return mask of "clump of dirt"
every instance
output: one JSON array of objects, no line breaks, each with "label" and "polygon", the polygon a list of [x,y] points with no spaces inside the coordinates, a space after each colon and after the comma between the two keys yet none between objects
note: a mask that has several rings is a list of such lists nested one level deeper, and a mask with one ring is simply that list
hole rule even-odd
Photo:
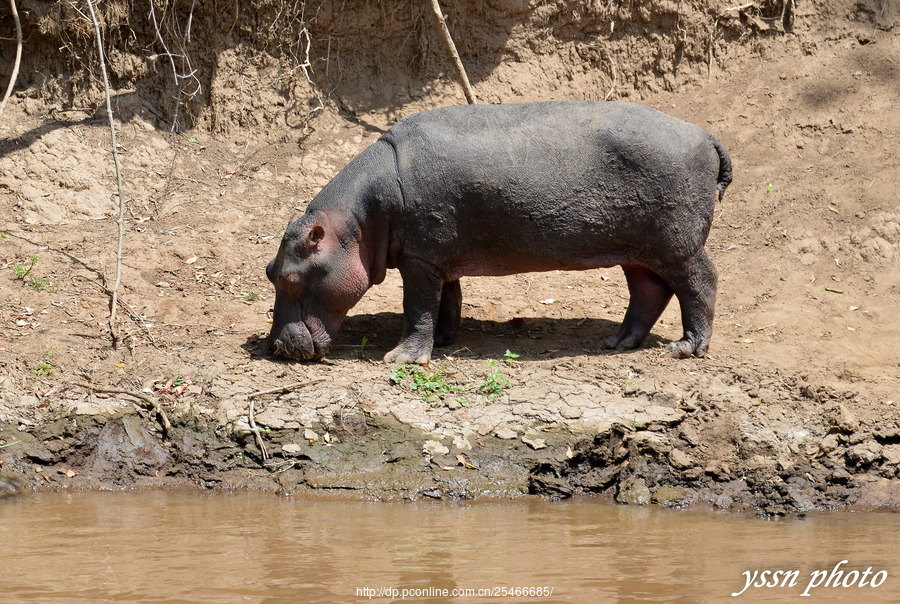
[{"label": "clump of dirt", "polygon": [[[900,213],[896,193],[900,44],[892,4],[879,2],[615,2],[499,0],[443,4],[479,101],[504,103],[555,98],[637,100],[703,126],[723,139],[735,163],[735,181],[719,204],[707,248],[720,273],[716,328],[708,358],[677,360],[666,357],[664,344],[680,336],[679,310],[673,301],[643,348],[629,353],[600,352],[597,342],[617,327],[629,298],[621,271],[558,272],[463,280],[464,323],[455,347],[440,350],[428,371],[453,384],[458,392],[425,397],[378,361],[400,334],[400,281],[393,273],[353,310],[325,364],[293,364],[272,360],[262,346],[274,293],[264,274],[289,216],[400,116],[463,100],[424,4],[383,0],[365,3],[246,1],[215,7],[200,3],[106,4],[101,16],[113,86],[127,201],[119,349],[110,348],[107,290],[115,265],[115,180],[90,23],[70,4],[21,3],[27,50],[19,83],[0,123],[0,494],[31,488],[184,484],[276,490],[347,489],[378,497],[511,497],[530,492],[556,498],[586,492],[630,504],[703,505],[777,513],[834,507],[898,507],[900,460],[900,321],[894,311],[900,292]],[[0,7],[0,53],[13,57],[15,35],[6,7]]]}]

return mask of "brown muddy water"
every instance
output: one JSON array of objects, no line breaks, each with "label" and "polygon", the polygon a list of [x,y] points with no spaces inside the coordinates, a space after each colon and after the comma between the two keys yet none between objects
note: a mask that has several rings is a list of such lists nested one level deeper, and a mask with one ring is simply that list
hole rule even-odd
[{"label": "brown muddy water", "polygon": [[383,503],[314,498],[285,498],[268,495],[153,491],[125,493],[94,492],[28,495],[0,500],[0,601],[375,602],[408,601],[499,602],[659,602],[782,601],[809,596],[809,602],[899,602],[900,596],[900,515],[883,513],[827,513],[774,521],[742,516],[620,506],[582,500],[551,503],[540,500],[476,503]]}]

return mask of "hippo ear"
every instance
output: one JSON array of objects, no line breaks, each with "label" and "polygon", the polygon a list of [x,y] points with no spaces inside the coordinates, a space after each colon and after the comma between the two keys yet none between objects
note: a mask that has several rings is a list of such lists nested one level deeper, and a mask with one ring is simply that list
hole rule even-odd
[{"label": "hippo ear", "polygon": [[312,250],[318,247],[319,243],[323,240],[325,236],[325,232],[324,228],[320,225],[315,225],[310,228],[307,239],[308,249]]}]

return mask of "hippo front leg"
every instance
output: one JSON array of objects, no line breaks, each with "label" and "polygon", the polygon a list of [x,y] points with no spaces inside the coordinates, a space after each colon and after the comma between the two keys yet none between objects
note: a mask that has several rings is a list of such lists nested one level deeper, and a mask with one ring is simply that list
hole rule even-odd
[{"label": "hippo front leg", "polygon": [[435,328],[441,308],[441,300],[444,283],[443,275],[432,265],[419,260],[406,260],[398,267],[403,281],[403,302],[404,322],[403,331],[399,344],[384,356],[385,363],[409,363],[426,364],[430,361],[435,334]]}]

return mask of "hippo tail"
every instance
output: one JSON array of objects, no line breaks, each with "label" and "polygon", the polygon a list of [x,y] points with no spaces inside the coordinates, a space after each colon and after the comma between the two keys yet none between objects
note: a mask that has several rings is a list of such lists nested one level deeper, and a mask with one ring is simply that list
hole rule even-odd
[{"label": "hippo tail", "polygon": [[719,201],[723,198],[726,189],[731,182],[733,177],[732,170],[732,164],[730,156],[723,144],[716,136],[710,135],[712,143],[719,157],[719,168],[717,180],[717,186]]}]

